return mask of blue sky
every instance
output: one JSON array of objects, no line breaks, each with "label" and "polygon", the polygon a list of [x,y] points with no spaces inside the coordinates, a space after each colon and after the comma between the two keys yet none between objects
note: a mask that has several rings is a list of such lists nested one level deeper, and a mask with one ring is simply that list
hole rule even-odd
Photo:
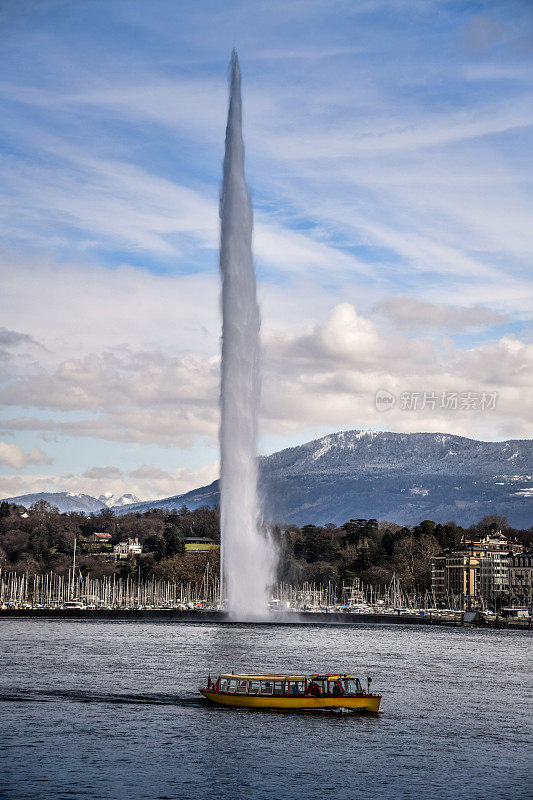
[{"label": "blue sky", "polygon": [[[0,276],[4,301],[1,337],[0,495],[46,489],[135,491],[144,497],[163,496],[192,488],[217,476],[218,378],[219,359],[218,198],[223,153],[229,54],[235,45],[241,59],[248,180],[255,208],[255,254],[263,321],[263,392],[260,448],[264,453],[343,428],[444,431],[487,439],[529,436],[531,373],[531,165],[533,9],[529,2],[376,1],[344,2],[56,2],[3,3],[0,150],[2,172]],[[498,395],[494,409],[400,408],[401,392]],[[375,392],[382,389],[392,392],[398,403],[384,414],[375,407]]]}]

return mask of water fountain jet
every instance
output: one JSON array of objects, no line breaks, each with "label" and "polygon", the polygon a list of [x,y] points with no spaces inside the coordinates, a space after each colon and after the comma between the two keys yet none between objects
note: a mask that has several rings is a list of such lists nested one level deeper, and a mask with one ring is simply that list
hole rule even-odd
[{"label": "water fountain jet", "polygon": [[225,596],[229,615],[235,619],[254,619],[264,617],[268,612],[269,586],[271,582],[274,562],[272,547],[261,531],[257,487],[256,439],[260,389],[259,342],[260,316],[256,295],[256,284],[252,252],[253,213],[244,173],[244,146],[242,134],[241,80],[237,54],[233,50],[231,62],[230,92],[220,204],[221,230],[220,259],[223,322],[222,340],[220,452],[221,470],[220,482],[221,506],[221,599]]}]

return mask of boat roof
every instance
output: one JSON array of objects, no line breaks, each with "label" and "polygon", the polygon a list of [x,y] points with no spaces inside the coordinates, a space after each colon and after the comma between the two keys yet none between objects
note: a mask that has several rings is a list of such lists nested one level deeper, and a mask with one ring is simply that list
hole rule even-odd
[{"label": "boat roof", "polygon": [[234,678],[242,680],[254,679],[259,680],[302,680],[306,678],[317,679],[326,679],[349,678],[355,679],[357,676],[345,674],[302,673],[296,674],[260,673],[262,674],[228,673],[223,673],[218,677],[225,678]]}]

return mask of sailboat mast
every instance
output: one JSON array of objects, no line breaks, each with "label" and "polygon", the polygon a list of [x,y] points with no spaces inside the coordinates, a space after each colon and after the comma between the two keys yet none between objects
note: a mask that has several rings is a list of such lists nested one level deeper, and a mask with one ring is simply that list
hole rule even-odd
[{"label": "sailboat mast", "polygon": [[[73,559],[72,574],[72,595],[74,595],[75,579],[75,575],[76,555],[77,539],[75,536],[74,541]],[[73,596],[72,599],[74,599]]]}]

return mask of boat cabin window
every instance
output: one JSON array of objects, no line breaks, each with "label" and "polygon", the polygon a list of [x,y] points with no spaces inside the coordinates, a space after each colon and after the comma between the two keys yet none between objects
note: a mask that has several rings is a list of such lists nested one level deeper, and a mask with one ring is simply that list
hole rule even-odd
[{"label": "boat cabin window", "polygon": [[342,695],[342,691],[337,680],[328,680],[328,694],[331,696],[338,696]]},{"label": "boat cabin window", "polygon": [[274,681],[274,695],[275,695],[279,696],[284,694],[284,681]]},{"label": "boat cabin window", "polygon": [[361,685],[359,679],[355,678],[345,678],[340,680],[341,685],[345,694],[358,694],[362,693]]},{"label": "boat cabin window", "polygon": [[259,694],[260,690],[260,681],[258,680],[250,680],[249,683],[249,688],[248,690],[249,694]]},{"label": "boat cabin window", "polygon": [[261,694],[266,695],[272,695],[273,693],[273,681],[268,681],[264,680],[266,681],[261,681]]},{"label": "boat cabin window", "polygon": [[287,694],[292,695],[303,695],[305,691],[305,681],[301,680],[302,681],[293,681],[287,681]]},{"label": "boat cabin window", "polygon": [[236,689],[236,684],[237,682],[235,678],[230,678],[228,682],[228,687],[227,689],[228,693],[235,693]]},{"label": "boat cabin window", "polygon": [[320,696],[326,694],[326,682],[321,679],[313,678],[309,680],[308,689],[309,694],[316,696]]},{"label": "boat cabin window", "polygon": [[237,693],[244,694],[248,693],[247,692],[248,686],[248,681],[246,680],[238,680],[237,685]]},{"label": "boat cabin window", "polygon": [[221,677],[219,681],[219,690],[222,692],[227,692],[228,683],[228,679],[224,677]]}]

